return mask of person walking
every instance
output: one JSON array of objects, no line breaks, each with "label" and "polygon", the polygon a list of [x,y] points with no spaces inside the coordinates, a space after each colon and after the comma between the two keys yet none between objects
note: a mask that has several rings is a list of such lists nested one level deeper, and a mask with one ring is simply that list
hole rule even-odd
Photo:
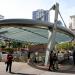
[{"label": "person walking", "polygon": [[6,67],[6,73],[9,69],[9,73],[11,73],[11,69],[12,65],[13,56],[11,52],[10,51],[7,55]]}]

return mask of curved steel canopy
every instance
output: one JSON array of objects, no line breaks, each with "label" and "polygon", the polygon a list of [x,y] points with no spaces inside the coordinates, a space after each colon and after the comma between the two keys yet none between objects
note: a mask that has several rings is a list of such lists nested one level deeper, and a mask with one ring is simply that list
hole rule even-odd
[{"label": "curved steel canopy", "polygon": [[[47,22],[38,21],[30,19],[2,19],[4,20],[0,20],[0,25],[1,29],[3,27],[35,27],[47,29],[50,28],[51,31],[53,28],[54,23],[53,25],[53,23]],[[75,36],[68,28],[62,27],[58,25],[57,26],[57,31],[62,32],[74,38]]]}]

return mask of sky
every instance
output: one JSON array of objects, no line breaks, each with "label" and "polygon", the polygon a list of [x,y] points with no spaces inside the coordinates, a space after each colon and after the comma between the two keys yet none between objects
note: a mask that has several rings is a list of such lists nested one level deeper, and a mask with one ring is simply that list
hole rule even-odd
[{"label": "sky", "polygon": [[[24,19],[22,18],[27,19],[32,19],[32,12],[37,10],[38,9],[42,9],[46,10],[50,9],[53,4],[57,2],[59,3],[59,9],[64,20],[68,27],[69,20],[69,16],[74,15],[75,15],[75,0],[0,0],[0,15],[3,15],[5,19],[20,18]],[[52,18],[53,20],[53,15]]]}]

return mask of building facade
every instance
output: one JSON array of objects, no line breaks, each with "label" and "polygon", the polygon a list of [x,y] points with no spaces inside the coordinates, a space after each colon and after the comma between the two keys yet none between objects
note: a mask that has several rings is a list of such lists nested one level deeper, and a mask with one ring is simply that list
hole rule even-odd
[{"label": "building facade", "polygon": [[75,34],[75,15],[73,15],[71,16],[70,17],[69,29]]},{"label": "building facade", "polygon": [[70,15],[70,19],[71,21],[69,27],[71,29],[75,29],[75,15],[71,16]]},{"label": "building facade", "polygon": [[50,16],[48,10],[38,9],[40,10],[34,11],[32,13],[32,19],[35,20],[39,20],[47,22],[51,21],[50,20]]},{"label": "building facade", "polygon": [[2,15],[0,15],[0,19],[4,19],[4,16]]}]

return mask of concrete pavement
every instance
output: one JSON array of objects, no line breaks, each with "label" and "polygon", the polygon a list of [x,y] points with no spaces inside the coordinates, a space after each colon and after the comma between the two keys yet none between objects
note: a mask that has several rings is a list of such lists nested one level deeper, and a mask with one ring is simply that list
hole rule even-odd
[{"label": "concrete pavement", "polygon": [[75,75],[75,67],[71,65],[65,65],[67,66],[61,65],[60,66],[60,67],[62,69],[57,72],[49,72],[51,71],[37,69],[31,66],[26,63],[17,62],[13,62],[12,67],[12,73],[6,72],[5,69],[6,66],[4,62],[0,62],[0,75]]}]

